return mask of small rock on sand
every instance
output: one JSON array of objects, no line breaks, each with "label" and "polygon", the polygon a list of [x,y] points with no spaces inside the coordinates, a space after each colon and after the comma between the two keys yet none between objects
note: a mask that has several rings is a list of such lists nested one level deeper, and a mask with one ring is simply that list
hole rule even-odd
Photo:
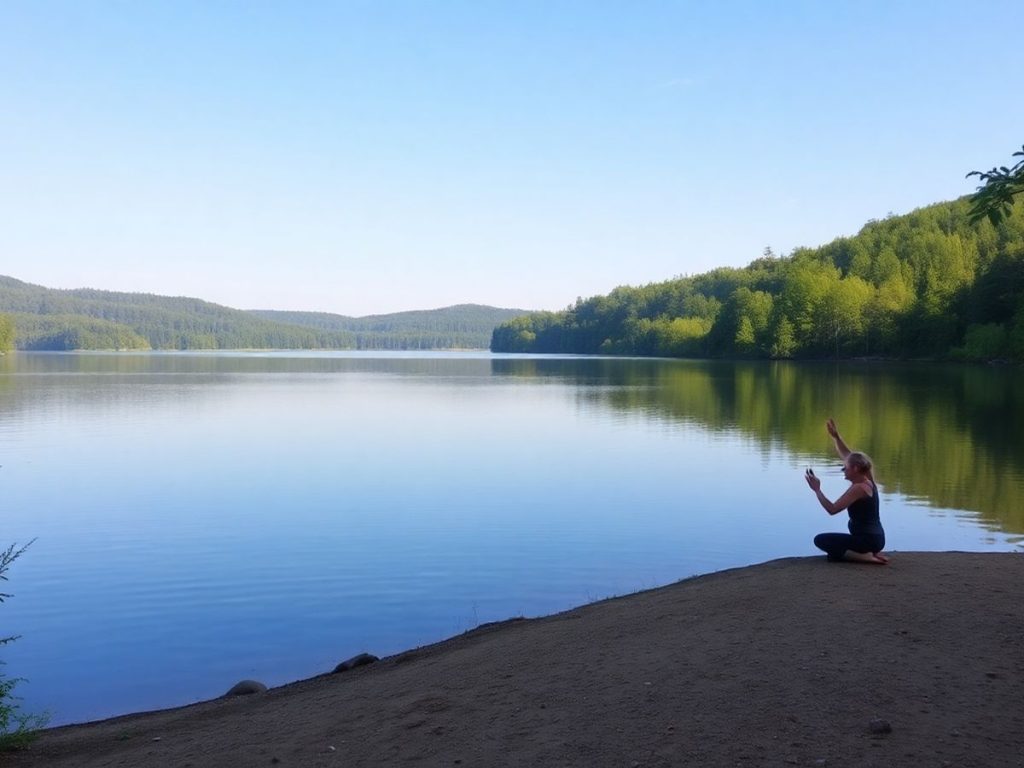
[{"label": "small rock on sand", "polygon": [[334,668],[333,673],[338,673],[347,671],[357,667],[373,663],[379,660],[378,657],[368,653],[361,653],[340,663]]},{"label": "small rock on sand", "polygon": [[252,680],[242,680],[233,686],[224,696],[238,696],[266,692],[267,686],[260,682]]}]

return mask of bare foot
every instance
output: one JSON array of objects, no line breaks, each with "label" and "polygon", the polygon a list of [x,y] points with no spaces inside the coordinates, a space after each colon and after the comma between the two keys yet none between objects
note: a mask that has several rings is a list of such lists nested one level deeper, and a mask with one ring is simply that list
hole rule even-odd
[{"label": "bare foot", "polygon": [[873,564],[886,564],[889,559],[877,553],[863,553],[847,550],[844,554],[844,559],[854,562],[861,562]]}]

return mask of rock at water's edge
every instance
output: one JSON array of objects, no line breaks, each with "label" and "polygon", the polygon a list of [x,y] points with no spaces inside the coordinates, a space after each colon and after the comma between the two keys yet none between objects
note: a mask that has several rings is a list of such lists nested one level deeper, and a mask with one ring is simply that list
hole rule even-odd
[{"label": "rock at water's edge", "polygon": [[238,696],[266,692],[268,687],[259,681],[249,680],[242,680],[233,686],[230,690],[226,692],[225,696]]},{"label": "rock at water's edge", "polygon": [[339,673],[351,670],[357,667],[373,663],[379,660],[378,657],[368,653],[361,653],[340,663],[334,668],[333,673]]}]

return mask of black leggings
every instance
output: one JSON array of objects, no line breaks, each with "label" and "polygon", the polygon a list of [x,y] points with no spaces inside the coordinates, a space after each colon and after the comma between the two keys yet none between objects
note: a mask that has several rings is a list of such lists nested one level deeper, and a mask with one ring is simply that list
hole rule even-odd
[{"label": "black leggings", "polygon": [[814,537],[814,545],[828,554],[829,560],[842,560],[845,552],[850,551],[861,553],[878,553],[884,548],[885,540],[884,534],[880,535],[866,534],[822,533]]}]

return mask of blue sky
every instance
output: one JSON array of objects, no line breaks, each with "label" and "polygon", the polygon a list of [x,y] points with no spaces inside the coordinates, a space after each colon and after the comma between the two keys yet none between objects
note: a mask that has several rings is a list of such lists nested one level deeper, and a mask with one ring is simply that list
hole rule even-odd
[{"label": "blue sky", "polygon": [[0,273],[54,288],[90,287],[198,297],[239,308],[301,309],[360,315],[472,302],[531,309],[561,309],[578,297],[752,261],[769,245],[779,254],[854,233],[867,221],[969,193],[976,185],[964,173],[1006,163],[1024,141],[1020,51],[1011,41],[1024,24],[1024,2],[513,2],[185,2],[10,0],[0,10]]}]

